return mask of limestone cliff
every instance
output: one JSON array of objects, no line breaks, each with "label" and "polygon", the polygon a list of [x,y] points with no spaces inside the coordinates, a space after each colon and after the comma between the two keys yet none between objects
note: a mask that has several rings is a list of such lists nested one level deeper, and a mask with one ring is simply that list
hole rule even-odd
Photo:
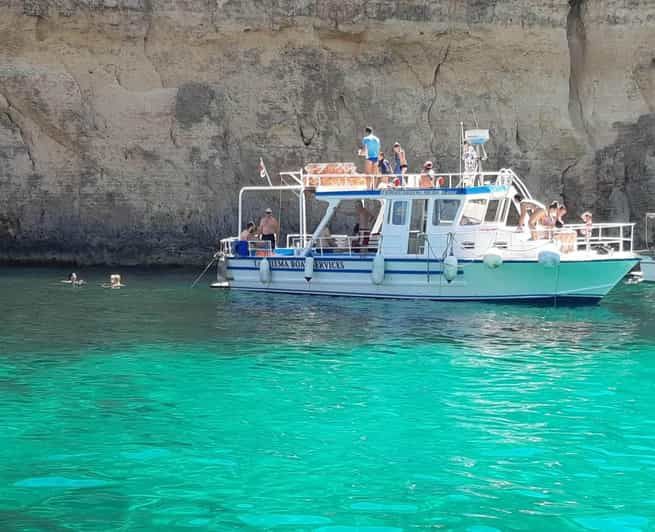
[{"label": "limestone cliff", "polygon": [[300,167],[305,161],[352,160],[363,125],[373,124],[387,149],[397,139],[407,147],[411,168],[430,158],[443,170],[456,168],[458,124],[462,121],[492,128],[489,167],[513,166],[543,200],[562,198],[574,214],[590,207],[599,219],[628,219],[641,222],[644,212],[655,208],[655,5],[651,0],[127,0],[0,0],[0,259],[141,263],[203,263],[220,236],[236,232],[236,199],[239,186],[259,182],[257,163],[262,155],[271,171]]}]

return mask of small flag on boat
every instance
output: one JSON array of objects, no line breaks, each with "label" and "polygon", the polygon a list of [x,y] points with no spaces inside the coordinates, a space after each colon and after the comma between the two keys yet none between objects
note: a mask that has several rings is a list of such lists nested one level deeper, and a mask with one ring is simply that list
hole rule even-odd
[{"label": "small flag on boat", "polygon": [[269,186],[272,186],[272,181],[271,183],[270,177],[265,166],[262,158],[260,158],[259,167],[259,169],[260,177],[268,182]]}]

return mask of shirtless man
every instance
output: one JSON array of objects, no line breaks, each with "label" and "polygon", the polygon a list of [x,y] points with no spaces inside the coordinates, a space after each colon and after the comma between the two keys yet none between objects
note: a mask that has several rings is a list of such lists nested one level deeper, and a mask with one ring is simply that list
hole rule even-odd
[{"label": "shirtless man", "polygon": [[241,232],[240,236],[240,240],[245,241],[247,241],[255,239],[255,233],[256,227],[254,222],[253,221],[249,221],[245,229]]},{"label": "shirtless man", "polygon": [[265,215],[261,218],[258,231],[262,240],[271,242],[271,249],[274,250],[276,246],[276,240],[279,233],[279,223],[273,216],[271,208],[267,208],[265,211]]}]

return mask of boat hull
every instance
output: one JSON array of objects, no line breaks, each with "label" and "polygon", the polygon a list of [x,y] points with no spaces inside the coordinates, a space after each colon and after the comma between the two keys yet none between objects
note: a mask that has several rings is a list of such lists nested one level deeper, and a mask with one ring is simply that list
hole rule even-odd
[{"label": "boat hull", "polygon": [[650,257],[646,257],[641,259],[640,264],[642,275],[642,280],[646,282],[655,282],[655,259]]},{"label": "boat hull", "polygon": [[228,270],[232,278],[229,284],[231,289],[262,292],[325,295],[356,297],[456,301],[560,301],[590,303],[600,301],[636,264],[639,260],[630,254],[605,259],[583,260],[563,260],[559,266],[549,267],[534,260],[506,261],[497,268],[491,269],[480,260],[460,260],[456,277],[449,283],[443,274],[443,265],[441,260],[386,258],[384,280],[379,284],[375,284],[372,277],[373,257],[347,257],[315,258],[311,278],[306,281],[305,258],[269,257],[270,282],[262,282],[260,275],[261,257],[229,258]]}]

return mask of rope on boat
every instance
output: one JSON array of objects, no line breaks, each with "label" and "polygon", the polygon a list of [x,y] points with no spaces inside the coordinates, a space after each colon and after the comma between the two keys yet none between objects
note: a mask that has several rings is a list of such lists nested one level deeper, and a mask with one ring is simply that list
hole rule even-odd
[{"label": "rope on boat", "polygon": [[194,288],[196,285],[205,274],[212,265],[220,256],[220,252],[216,252],[218,253],[215,253],[211,260],[207,265],[200,275],[196,278],[194,282],[192,283],[191,288]]}]

